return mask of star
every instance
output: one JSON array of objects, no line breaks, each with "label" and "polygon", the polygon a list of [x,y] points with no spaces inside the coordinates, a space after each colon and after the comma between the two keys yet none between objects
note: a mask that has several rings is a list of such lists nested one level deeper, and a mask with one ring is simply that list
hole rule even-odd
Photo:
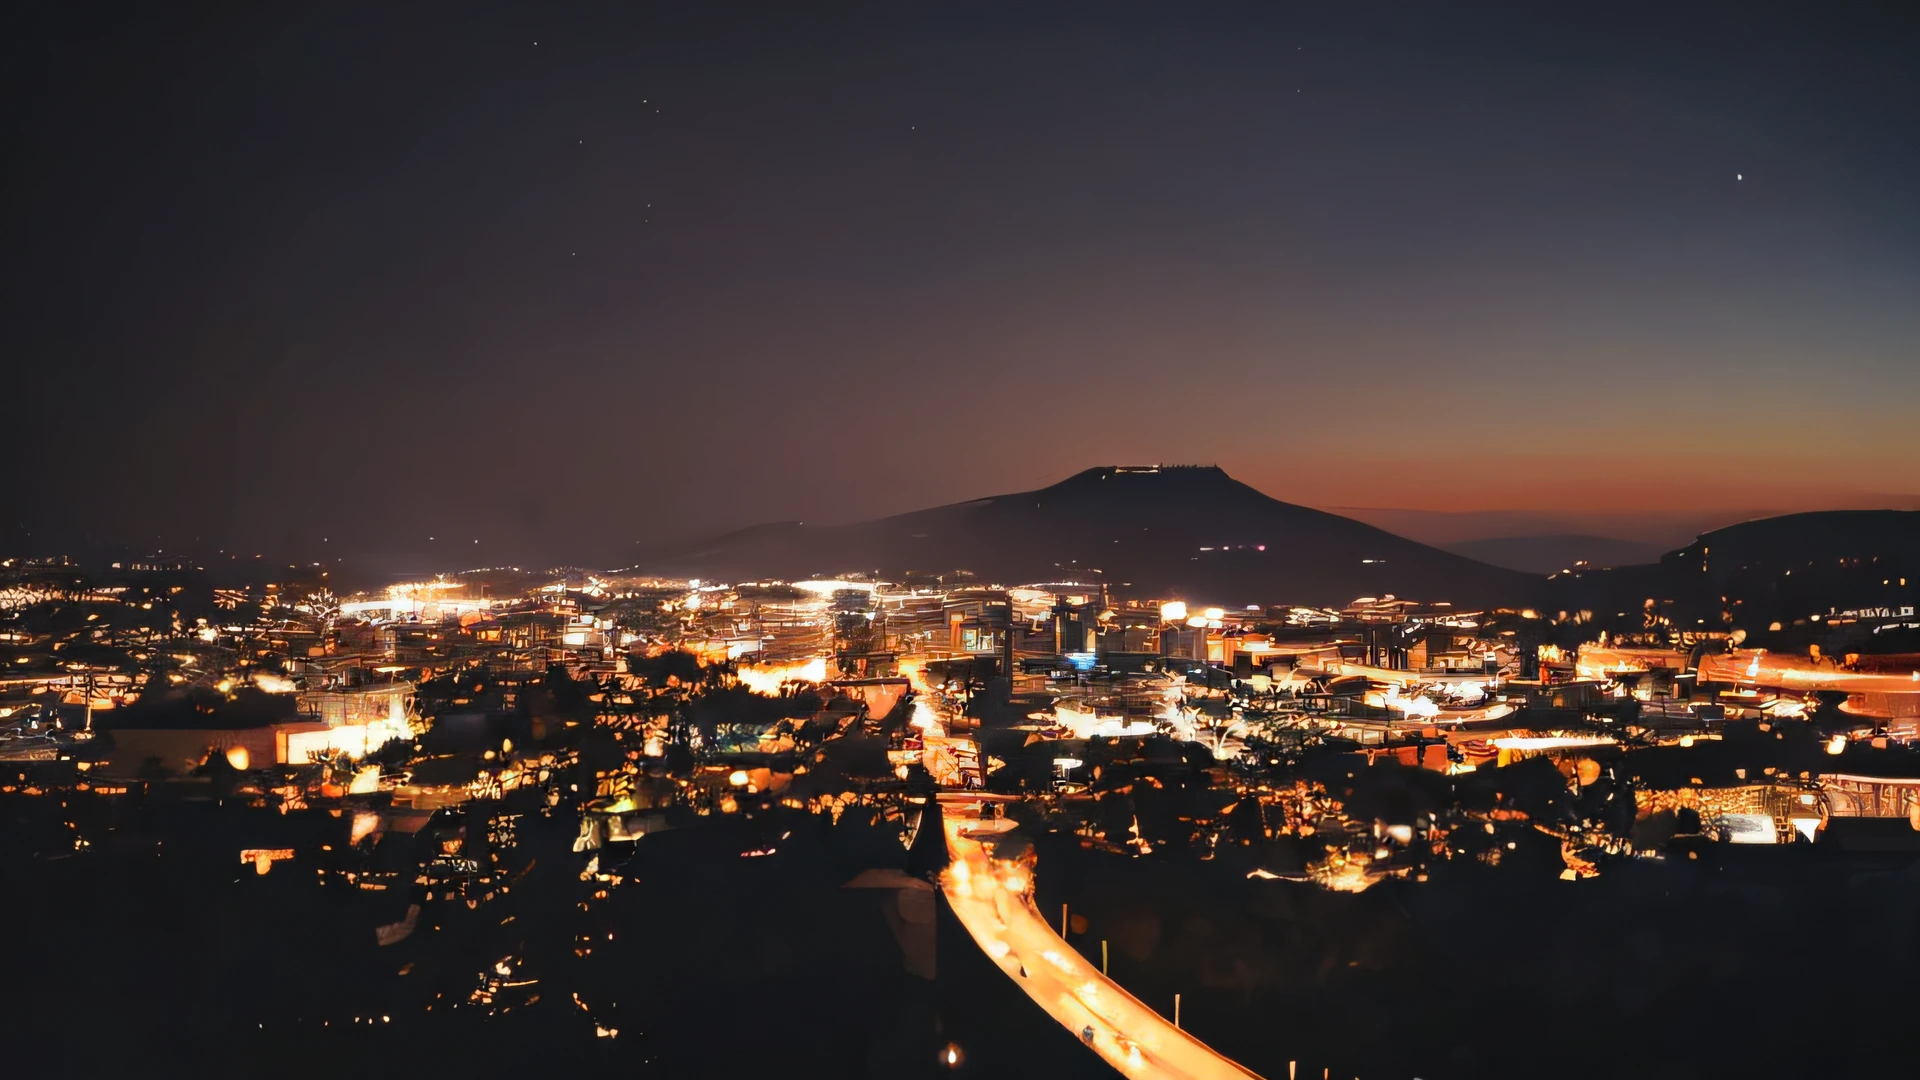
[{"label": "star", "polygon": [[1743,181],[1743,175],[1736,173],[1736,181]]}]

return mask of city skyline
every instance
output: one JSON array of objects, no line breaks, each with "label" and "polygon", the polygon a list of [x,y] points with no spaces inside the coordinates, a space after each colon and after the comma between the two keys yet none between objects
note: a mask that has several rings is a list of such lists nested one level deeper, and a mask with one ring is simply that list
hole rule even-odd
[{"label": "city skyline", "polygon": [[765,4],[460,2],[112,5],[66,1],[16,13],[0,46],[14,166],[5,173],[6,481],[0,536],[0,908],[9,914],[6,1059],[21,1076],[535,1076],[1323,1080],[1897,1075],[1912,1056],[1920,869],[1920,201],[1920,7],[1651,2]]}]

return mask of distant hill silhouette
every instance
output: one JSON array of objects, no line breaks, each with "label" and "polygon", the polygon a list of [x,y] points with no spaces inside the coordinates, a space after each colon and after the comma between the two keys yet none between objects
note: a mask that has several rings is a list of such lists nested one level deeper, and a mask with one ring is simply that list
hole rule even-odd
[{"label": "distant hill silhouette", "polygon": [[1814,617],[1837,611],[1920,607],[1920,511],[1880,510],[1844,510],[1800,513],[1748,521],[1701,534],[1693,543],[1664,555],[1657,565],[1563,574],[1550,582],[1556,608],[1625,611],[1654,598],[1674,602],[1679,625],[1720,626],[1729,612],[1732,625],[1755,635],[1777,622],[1788,635],[1798,626],[1819,625]]},{"label": "distant hill silhouette", "polygon": [[1529,573],[1552,574],[1581,562],[1594,567],[1625,566],[1657,562],[1669,549],[1661,544],[1581,534],[1554,534],[1489,538],[1439,545],[1445,550],[1497,566]]},{"label": "distant hill silhouette", "polygon": [[1744,522],[1699,535],[1695,542],[1663,558],[1664,565],[1696,574],[1704,564],[1708,578],[1719,580],[1736,574],[1779,573],[1789,570],[1837,565],[1844,560],[1880,565],[1895,571],[1920,571],[1920,511],[1882,510],[1841,510],[1792,514]]},{"label": "distant hill silhouette", "polygon": [[1351,519],[1273,499],[1212,467],[1123,468],[1092,468],[1044,489],[980,499],[856,524],[825,526],[785,523],[752,527],[645,563],[637,569],[665,575],[740,580],[761,577],[792,579],[866,571],[897,579],[910,572],[945,574],[964,569],[980,582],[1103,581],[1136,594],[1174,595],[1221,604],[1342,604],[1359,597],[1387,594],[1466,605],[1527,603],[1544,588],[1541,579],[1428,547]]}]

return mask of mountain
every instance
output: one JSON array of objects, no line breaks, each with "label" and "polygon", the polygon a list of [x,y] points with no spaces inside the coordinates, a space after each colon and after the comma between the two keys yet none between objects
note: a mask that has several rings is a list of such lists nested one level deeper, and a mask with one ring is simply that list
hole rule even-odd
[{"label": "mountain", "polygon": [[1920,511],[1884,510],[1844,510],[1800,513],[1749,521],[1701,534],[1694,543],[1668,555],[1662,563],[1694,573],[1704,572],[1715,581],[1740,573],[1773,575],[1840,564],[1878,566],[1894,574],[1920,571]]},{"label": "mountain", "polygon": [[1444,550],[1490,564],[1528,573],[1552,574],[1580,563],[1595,567],[1625,566],[1657,562],[1669,549],[1669,545],[1580,534],[1553,534],[1549,535],[1499,537],[1438,545]]},{"label": "mountain", "polygon": [[964,569],[980,582],[1103,581],[1137,595],[1171,595],[1221,604],[1343,604],[1361,596],[1393,595],[1465,605],[1524,604],[1543,588],[1541,579],[1419,544],[1349,518],[1273,499],[1213,467],[1092,468],[1051,486],[848,525],[812,526],[797,522],[757,526],[650,561],[637,569],[654,574],[736,580],[764,577],[795,579],[865,571],[897,579],[909,573],[945,574]]},{"label": "mountain", "polygon": [[[1755,643],[1804,650],[1806,641],[1793,638],[1797,627],[1848,634],[1853,626],[1873,640],[1825,643],[1842,651],[1881,651],[1892,646],[1891,623],[1906,631],[1920,600],[1920,511],[1846,510],[1799,513],[1750,521],[1702,533],[1693,543],[1664,555],[1658,564],[1562,574],[1550,582],[1553,609],[1635,613],[1650,600],[1664,601],[1676,626],[1717,627],[1725,624],[1747,631]],[[1789,638],[1769,642],[1770,627]]]}]

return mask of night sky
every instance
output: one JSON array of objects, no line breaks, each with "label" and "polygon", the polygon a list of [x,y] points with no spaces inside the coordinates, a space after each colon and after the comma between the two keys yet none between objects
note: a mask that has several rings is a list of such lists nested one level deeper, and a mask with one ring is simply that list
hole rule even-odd
[{"label": "night sky", "polygon": [[1920,493],[1920,37],[1911,5],[1522,4],[1103,4],[812,5],[314,5],[46,5],[8,20],[7,288],[7,548],[42,552],[121,545],[291,558],[428,556],[449,567],[538,560],[618,564],[644,546],[768,519],[846,520],[1045,484],[1096,463],[1213,462],[1279,498],[1325,506],[1675,513],[1887,504]]}]

